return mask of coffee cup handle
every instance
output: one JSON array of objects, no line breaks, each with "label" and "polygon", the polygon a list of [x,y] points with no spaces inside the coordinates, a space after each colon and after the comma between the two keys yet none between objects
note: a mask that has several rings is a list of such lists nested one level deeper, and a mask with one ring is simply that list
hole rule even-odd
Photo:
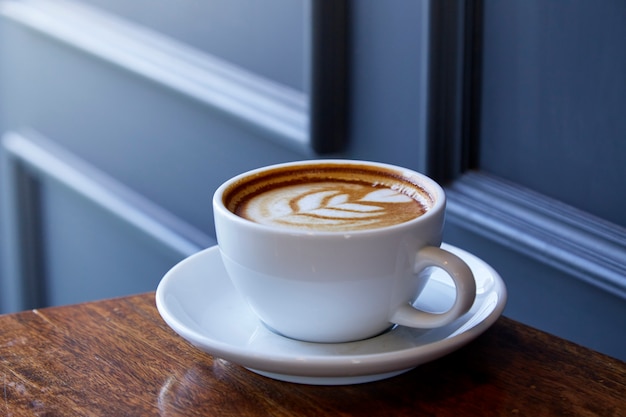
[{"label": "coffee cup handle", "polygon": [[450,323],[467,312],[473,304],[476,294],[476,285],[472,271],[462,259],[452,253],[437,247],[429,246],[421,249],[417,254],[415,268],[416,273],[427,267],[432,266],[441,268],[449,274],[453,281],[456,289],[456,298],[450,309],[442,313],[432,313],[419,310],[409,304],[402,305],[395,312],[389,320],[393,323],[409,327],[430,329],[440,327]]}]

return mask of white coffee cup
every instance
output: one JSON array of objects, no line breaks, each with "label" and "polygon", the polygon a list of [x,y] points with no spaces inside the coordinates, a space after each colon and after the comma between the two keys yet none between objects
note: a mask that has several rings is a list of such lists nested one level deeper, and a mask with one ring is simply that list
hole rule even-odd
[{"label": "white coffee cup", "polygon": [[[213,203],[217,239],[224,265],[235,287],[266,326],[284,336],[305,341],[330,343],[360,340],[374,336],[397,324],[417,328],[435,328],[448,324],[467,312],[473,303],[476,289],[472,272],[460,258],[440,248],[446,201],[443,189],[431,179],[412,170],[381,163],[345,160],[312,160],[269,166],[238,175],[222,184],[214,194]],[[412,306],[429,279],[429,267],[440,267],[449,274],[456,288],[456,298],[450,309],[440,314],[421,311]],[[399,203],[408,204],[405,197],[409,195],[424,207],[424,213],[395,224],[386,225],[386,207],[397,208]],[[279,207],[268,215],[268,221],[241,217],[251,212],[267,214],[266,200],[274,197],[263,197],[258,207],[248,202],[270,189],[276,189],[293,197],[279,196],[272,203]],[[352,195],[352,188],[371,186],[372,181],[375,193]],[[343,216],[355,214],[355,218],[348,219],[358,230],[342,229]],[[324,208],[309,207],[294,215],[290,210],[300,210],[303,204],[318,203],[324,199]],[[356,186],[346,185],[348,191],[327,191],[324,186],[340,187],[354,179]],[[317,184],[306,191],[308,200],[291,196],[312,184]],[[313,219],[313,223],[299,229],[301,219]],[[234,214],[249,206],[256,207],[243,214]]]}]

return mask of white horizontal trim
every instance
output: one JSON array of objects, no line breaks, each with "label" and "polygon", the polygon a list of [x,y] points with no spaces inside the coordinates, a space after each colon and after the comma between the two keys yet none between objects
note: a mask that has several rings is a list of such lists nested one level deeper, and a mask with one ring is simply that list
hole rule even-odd
[{"label": "white horizontal trim", "polygon": [[183,257],[188,256],[216,243],[213,239],[115,180],[44,139],[32,134],[26,136],[9,131],[2,139],[3,150],[10,159],[26,166],[36,174],[56,182],[72,190],[123,221],[154,241]]},{"label": "white horizontal trim", "polygon": [[626,229],[534,192],[482,173],[468,173],[447,188],[449,221],[460,227],[485,237],[567,273],[584,281],[620,297],[626,300]]},{"label": "white horizontal trim", "polygon": [[0,15],[8,19],[58,41],[104,60],[197,100],[212,108],[260,130],[272,138],[291,146],[308,151],[310,140],[308,96],[304,93],[260,76],[158,33],[105,12],[68,0],[21,0],[17,1],[0,1]]}]

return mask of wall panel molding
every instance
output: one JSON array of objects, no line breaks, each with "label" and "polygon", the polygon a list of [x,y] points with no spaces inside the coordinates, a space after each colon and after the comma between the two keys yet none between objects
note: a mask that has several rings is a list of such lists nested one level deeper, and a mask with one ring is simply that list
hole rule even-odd
[{"label": "wall panel molding", "polygon": [[521,253],[626,300],[626,230],[616,225],[532,191],[483,173],[469,172],[448,187],[446,191],[449,198],[448,207],[448,221],[456,225]]},{"label": "wall panel molding", "polygon": [[1,142],[3,187],[5,191],[4,206],[4,222],[8,227],[4,230],[5,272],[0,287],[0,310],[13,311],[40,306],[43,299],[44,265],[41,230],[40,226],[39,183],[42,179],[55,182],[90,201],[98,207],[114,216],[136,232],[148,238],[150,242],[182,258],[214,244],[215,240],[206,234],[66,151],[57,145],[33,132],[23,133],[9,132],[4,135]]},{"label": "wall panel molding", "polygon": [[[304,46],[306,52],[311,54],[311,66],[310,95],[265,78],[153,31],[94,8],[67,0],[24,0],[0,2],[0,16],[62,44],[78,50],[203,103],[207,107],[257,131],[263,136],[306,154],[340,151],[345,137],[346,104],[347,100],[345,93],[346,8],[343,0],[324,6],[325,2],[314,2],[311,13],[319,21],[304,29],[313,31],[311,45]],[[331,101],[326,92],[330,87],[334,93]],[[323,47],[331,37],[333,47]]]}]

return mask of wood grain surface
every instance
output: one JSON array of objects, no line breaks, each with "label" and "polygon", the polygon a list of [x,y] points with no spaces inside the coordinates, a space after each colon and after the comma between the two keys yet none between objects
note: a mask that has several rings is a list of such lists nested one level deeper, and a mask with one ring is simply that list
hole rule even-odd
[{"label": "wood grain surface", "polygon": [[394,378],[365,384],[335,387],[301,385],[277,381],[260,376],[232,363],[202,353],[175,334],[161,319],[154,304],[154,293],[77,305],[21,312],[0,317],[0,416],[317,416],[417,416],[626,416],[626,363],[562,340],[503,317],[489,330],[469,345],[450,355]]}]

